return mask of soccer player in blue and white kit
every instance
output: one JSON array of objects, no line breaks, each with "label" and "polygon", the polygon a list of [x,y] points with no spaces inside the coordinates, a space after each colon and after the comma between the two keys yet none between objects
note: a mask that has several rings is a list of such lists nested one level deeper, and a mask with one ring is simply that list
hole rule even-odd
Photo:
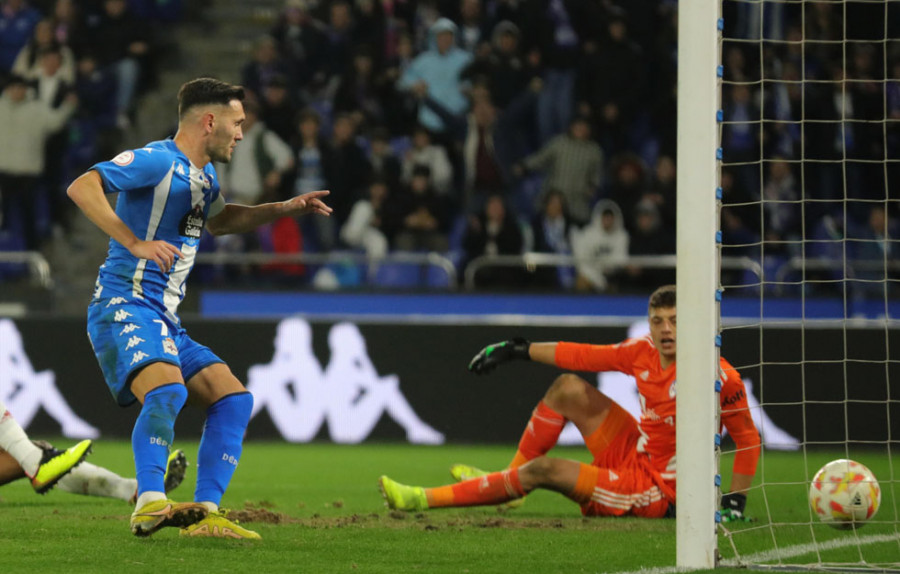
[{"label": "soccer player in blue and white kit", "polygon": [[[192,340],[182,327],[177,312],[204,227],[212,234],[244,233],[281,217],[308,214],[330,215],[331,209],[321,200],[329,191],[313,191],[282,202],[250,206],[225,203],[212,162],[228,162],[242,135],[244,88],[209,78],[199,78],[183,84],[178,95],[179,127],[174,139],[149,143],[145,147],[121,153],[111,161],[98,163],[72,183],[67,193],[88,218],[111,237],[108,255],[102,266],[88,311],[88,334],[107,383],[118,404],[124,407],[138,400],[142,405],[133,430],[132,439],[139,496],[130,523],[132,533],[145,537],[166,526],[180,527],[183,535],[258,539],[259,535],[228,520],[218,506],[241,456],[243,438],[254,400],[224,362],[208,348]],[[198,476],[194,502],[178,503],[166,497],[163,478],[176,417],[187,400],[206,409],[206,419],[198,454]],[[104,194],[119,193],[114,211]]]}]

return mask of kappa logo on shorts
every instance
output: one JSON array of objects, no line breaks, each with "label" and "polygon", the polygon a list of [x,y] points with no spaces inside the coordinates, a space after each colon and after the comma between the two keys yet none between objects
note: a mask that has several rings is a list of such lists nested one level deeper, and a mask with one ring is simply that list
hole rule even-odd
[{"label": "kappa logo on shorts", "polygon": [[136,351],[133,356],[130,364],[133,365],[150,356],[142,351]]},{"label": "kappa logo on shorts", "polygon": [[178,349],[173,339],[169,338],[165,338],[163,341],[163,349],[165,353],[177,356],[178,354]]},{"label": "kappa logo on shorts", "polygon": [[108,308],[115,305],[119,305],[123,303],[127,302],[127,299],[123,297],[114,297],[109,300],[109,301],[106,306],[106,308]]},{"label": "kappa logo on shorts", "polygon": [[130,349],[138,345],[143,342],[145,342],[145,340],[137,336],[132,336],[128,341],[128,342],[126,346],[126,350]]},{"label": "kappa logo on shorts", "polygon": [[121,322],[126,320],[127,318],[132,316],[132,314],[124,310],[120,309],[121,310],[117,310],[114,316],[114,320],[117,322]]},{"label": "kappa logo on shorts", "polygon": [[132,323],[128,323],[130,324],[125,325],[121,332],[119,334],[120,337],[124,335],[128,334],[138,329],[141,329],[139,325]]}]

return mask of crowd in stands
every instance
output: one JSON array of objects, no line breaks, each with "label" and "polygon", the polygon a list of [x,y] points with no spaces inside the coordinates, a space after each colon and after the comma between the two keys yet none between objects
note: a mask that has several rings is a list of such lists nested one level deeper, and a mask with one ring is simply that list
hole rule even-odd
[{"label": "crowd in stands", "polygon": [[[578,268],[488,269],[479,275],[478,286],[606,291],[644,290],[674,279],[674,271],[622,264],[631,256],[675,253],[677,2],[660,0],[286,0],[273,28],[259,39],[238,74],[248,93],[245,137],[230,166],[218,166],[223,189],[229,200],[250,203],[281,199],[316,189],[330,189],[334,217],[284,221],[249,236],[205,243],[215,250],[329,253],[351,249],[375,258],[399,251],[444,253],[461,269],[478,256],[539,252],[579,256]],[[896,254],[897,183],[900,179],[900,42],[900,18],[886,23],[885,8],[876,3],[767,3],[724,1],[722,120],[723,255],[752,257],[770,272],[799,254],[827,259],[835,249],[846,249],[849,259],[891,261]],[[47,68],[71,80],[78,99],[68,137],[95,152],[103,130],[127,126],[135,93],[148,73],[154,43],[144,26],[127,33],[105,22],[169,4],[160,0],[84,2],[58,0],[40,11],[23,0],[4,0],[0,27],[22,29],[15,47],[0,33],[3,69],[41,88]],[[297,284],[317,279],[302,265],[271,266]],[[50,114],[36,144],[49,146],[57,127]],[[72,100],[42,96],[36,99],[67,114]],[[336,273],[339,284],[358,285],[360,274]],[[822,279],[838,277],[844,269],[824,269]],[[735,274],[728,281],[759,281]],[[0,179],[9,176],[0,158]]]},{"label": "crowd in stands", "polygon": [[120,151],[123,130],[128,129],[134,119],[137,94],[153,86],[157,56],[161,45],[155,37],[156,26],[177,22],[181,13],[181,0],[3,0],[0,4],[0,120],[0,218],[0,251],[38,250],[51,234],[63,238],[69,225],[70,209],[64,190],[70,177],[101,158],[111,157]]},{"label": "crowd in stands", "polygon": [[[241,70],[242,80],[255,97],[267,128],[293,150],[293,166],[266,161],[264,168],[277,184],[264,189],[270,197],[285,197],[318,188],[331,188],[334,221],[291,232],[308,252],[353,248],[376,258],[395,251],[436,251],[448,254],[461,269],[480,255],[514,255],[529,251],[574,255],[586,261],[575,268],[485,269],[479,276],[478,286],[563,288],[590,291],[640,290],[674,278],[673,270],[626,265],[630,256],[675,253],[676,3],[667,1],[479,0],[334,0],[287,0],[276,26],[257,42],[252,58]],[[781,5],[761,15],[757,4],[726,2],[724,45],[722,219],[726,255],[745,255],[774,268],[801,254],[826,258],[843,237],[865,240],[847,243],[850,259],[890,260],[897,208],[887,191],[900,151],[900,47],[885,40],[884,18],[822,2],[808,4],[805,35],[799,5]],[[800,126],[799,119],[833,120]],[[763,52],[751,39],[766,37]],[[731,281],[753,281],[737,272]],[[823,279],[844,272],[828,269]]]}]

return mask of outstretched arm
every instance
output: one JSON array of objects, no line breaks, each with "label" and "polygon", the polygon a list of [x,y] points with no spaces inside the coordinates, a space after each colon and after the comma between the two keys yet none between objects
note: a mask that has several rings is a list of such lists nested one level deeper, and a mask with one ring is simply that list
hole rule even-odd
[{"label": "outstretched arm", "polygon": [[207,230],[214,235],[220,235],[249,232],[260,226],[283,217],[292,217],[312,213],[329,216],[333,210],[321,200],[330,193],[326,190],[309,192],[282,202],[269,203],[251,206],[230,203],[225,205],[221,212],[207,221]]},{"label": "outstretched arm", "polygon": [[555,366],[555,351],[557,343],[533,343],[521,338],[517,338],[486,346],[470,361],[469,370],[478,374],[489,373],[500,364],[514,360],[530,360]]},{"label": "outstretched arm", "polygon": [[96,171],[90,170],[75,180],[67,190],[67,194],[90,220],[112,238],[130,251],[135,257],[155,261],[163,272],[167,272],[174,262],[176,256],[182,257],[182,252],[176,247],[162,240],[146,241],[139,239],[114,211],[106,197],[100,176]]}]

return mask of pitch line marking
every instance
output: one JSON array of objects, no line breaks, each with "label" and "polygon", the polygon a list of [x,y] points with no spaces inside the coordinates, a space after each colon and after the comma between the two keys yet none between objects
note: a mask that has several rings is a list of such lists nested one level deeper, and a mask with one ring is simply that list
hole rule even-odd
[{"label": "pitch line marking", "polygon": [[[874,535],[855,537],[839,538],[820,543],[809,543],[785,547],[780,549],[761,552],[746,556],[744,560],[753,563],[767,562],[774,560],[781,560],[811,553],[817,550],[824,551],[855,545],[864,545],[896,541],[900,541],[900,534],[887,534],[885,535]],[[631,571],[618,572],[614,574],[676,574],[696,571],[697,569],[674,567],[655,567]],[[737,567],[741,563],[734,559],[728,559],[720,561],[720,566],[727,567]]]}]

